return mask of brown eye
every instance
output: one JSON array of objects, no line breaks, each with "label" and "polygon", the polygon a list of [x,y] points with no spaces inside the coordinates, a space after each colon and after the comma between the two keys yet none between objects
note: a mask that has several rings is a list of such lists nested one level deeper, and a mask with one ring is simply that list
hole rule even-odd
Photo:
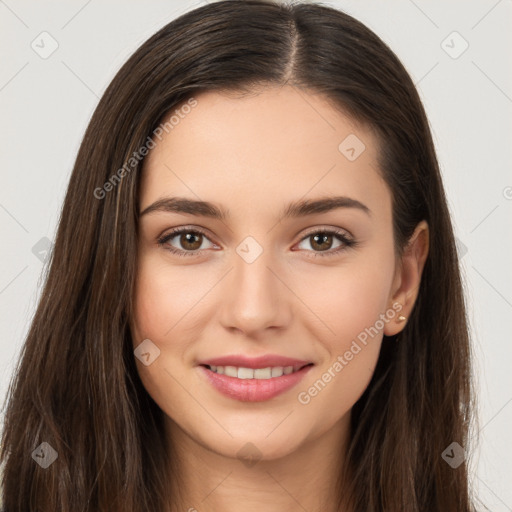
[{"label": "brown eye", "polygon": [[160,246],[178,255],[186,255],[193,256],[199,254],[200,251],[206,248],[202,246],[206,240],[211,244],[210,248],[215,246],[209,240],[205,234],[195,229],[182,228],[184,229],[177,229],[157,240]]},{"label": "brown eye", "polygon": [[304,237],[299,244],[299,248],[304,249],[304,247],[300,247],[300,245],[308,241],[311,249],[305,248],[310,255],[315,256],[333,256],[347,248],[355,246],[357,242],[344,231],[330,230],[319,230],[311,232]]},{"label": "brown eye", "polygon": [[330,249],[333,243],[333,235],[325,233],[321,233],[319,234],[312,235],[309,237],[312,241],[311,246],[315,249],[322,251]]},{"label": "brown eye", "polygon": [[186,233],[182,233],[179,237],[179,241],[181,245],[184,249],[195,250],[201,248],[203,235],[199,233],[191,232]]}]

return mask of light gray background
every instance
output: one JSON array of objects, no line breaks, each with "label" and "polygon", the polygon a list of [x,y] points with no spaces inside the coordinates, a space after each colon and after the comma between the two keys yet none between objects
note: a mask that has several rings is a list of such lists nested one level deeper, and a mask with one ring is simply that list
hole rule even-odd
[{"label": "light gray background", "polygon": [[[512,311],[512,172],[512,72],[511,61],[512,35],[512,0],[462,2],[437,0],[363,1],[327,1],[323,3],[337,7],[363,21],[391,46],[406,66],[419,89],[432,126],[457,235],[466,283],[474,341],[475,365],[480,404],[480,447],[473,460],[473,483],[483,502],[494,512],[512,511],[510,427],[512,423],[511,348],[510,338]],[[59,212],[78,146],[97,101],[121,65],[140,44],[166,23],[202,2],[169,1],[73,0],[65,2],[0,0],[0,135],[1,153],[0,224],[1,228],[0,275],[0,399],[2,404],[40,292],[45,247],[54,237]],[[30,44],[50,49],[51,37],[59,44],[57,50],[44,60]],[[466,40],[470,47],[458,57]],[[45,30],[52,36],[39,36]]]}]

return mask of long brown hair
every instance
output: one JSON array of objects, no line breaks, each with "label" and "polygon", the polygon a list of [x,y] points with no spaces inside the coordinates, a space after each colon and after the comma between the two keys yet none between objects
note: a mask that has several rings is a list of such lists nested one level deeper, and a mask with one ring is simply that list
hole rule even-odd
[{"label": "long brown hair", "polygon": [[[43,291],[9,390],[0,457],[3,468],[2,497],[7,512],[163,511],[174,497],[166,495],[171,474],[166,472],[168,452],[163,429],[163,413],[146,392],[137,374],[129,325],[137,263],[138,188],[143,160],[138,155],[165,115],[203,90],[249,91],[264,84],[290,84],[302,90],[323,94],[332,104],[375,131],[380,142],[379,170],[392,192],[395,243],[398,255],[421,219],[430,225],[430,249],[415,307],[399,339],[385,337],[376,371],[365,393],[353,407],[344,490],[357,512],[467,512],[473,509],[468,488],[467,460],[452,468],[441,454],[454,442],[467,449],[472,406],[468,328],[454,237],[428,121],[413,82],[395,54],[368,28],[343,12],[317,4],[285,5],[263,0],[227,0],[200,7],[170,22],[142,45],[118,72],[98,104],[81,144],[67,191]],[[46,470],[35,463],[31,454],[45,441],[59,456]]]}]

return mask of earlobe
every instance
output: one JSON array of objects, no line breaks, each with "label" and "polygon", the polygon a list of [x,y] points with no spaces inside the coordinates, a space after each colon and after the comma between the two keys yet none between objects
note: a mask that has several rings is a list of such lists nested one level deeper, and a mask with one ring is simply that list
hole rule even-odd
[{"label": "earlobe", "polygon": [[[400,304],[401,308],[393,321],[387,323],[384,329],[384,334],[388,336],[394,335],[401,331],[405,326],[415,303],[420,287],[422,274],[429,250],[429,229],[426,221],[421,221],[416,227],[414,232],[404,249],[399,268],[397,270],[398,274],[395,279],[398,283],[390,300],[390,304]],[[397,305],[393,308],[397,311]]]}]

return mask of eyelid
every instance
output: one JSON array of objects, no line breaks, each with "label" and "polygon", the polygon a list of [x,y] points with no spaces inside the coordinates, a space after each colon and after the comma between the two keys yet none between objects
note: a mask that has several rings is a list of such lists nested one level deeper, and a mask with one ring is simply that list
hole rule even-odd
[{"label": "eyelid", "polygon": [[321,233],[326,233],[344,235],[348,238],[352,240],[354,237],[351,232],[344,228],[333,226],[322,226],[320,227],[314,227],[306,231],[302,236],[301,241],[312,234]]}]

